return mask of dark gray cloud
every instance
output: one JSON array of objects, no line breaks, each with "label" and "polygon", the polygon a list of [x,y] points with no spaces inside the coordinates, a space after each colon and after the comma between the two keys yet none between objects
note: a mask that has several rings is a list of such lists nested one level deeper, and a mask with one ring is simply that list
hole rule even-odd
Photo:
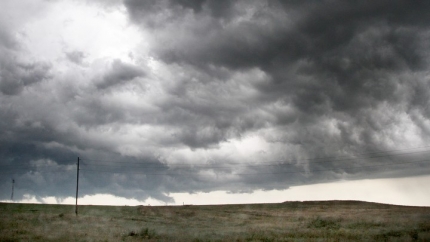
[{"label": "dark gray cloud", "polygon": [[51,77],[49,73],[50,69],[50,65],[42,62],[26,63],[25,64],[14,62],[11,63],[7,60],[2,63],[2,71],[0,77],[0,89],[3,94],[8,95],[14,95],[18,94],[22,91],[24,87],[37,83],[50,78]]},{"label": "dark gray cloud", "polygon": [[[152,54],[163,62],[196,68],[212,77],[199,79],[200,85],[219,87],[226,87],[226,80],[232,80],[232,76],[227,75],[220,79],[213,70],[225,69],[229,72],[246,72],[258,69],[265,74],[264,81],[251,83],[257,95],[241,99],[238,95],[228,105],[239,107],[231,113],[226,112],[230,107],[217,108],[216,101],[207,96],[205,101],[213,100],[212,104],[197,110],[201,103],[192,101],[189,106],[181,106],[181,115],[174,115],[197,125],[184,127],[178,138],[191,147],[204,147],[208,144],[215,144],[246,133],[269,127],[276,127],[281,132],[279,139],[286,144],[296,143],[307,147],[306,155],[310,157],[321,155],[338,155],[343,148],[352,152],[363,150],[388,147],[385,141],[393,139],[387,133],[387,127],[401,126],[402,121],[396,118],[402,115],[411,118],[413,112],[418,112],[428,117],[428,109],[421,106],[427,102],[429,80],[425,73],[429,65],[428,18],[426,12],[430,6],[425,2],[412,3],[405,1],[354,2],[336,1],[327,2],[263,1],[256,2],[248,1],[223,2],[216,6],[209,1],[191,1],[183,2],[166,1],[154,3],[147,1],[125,1],[131,20],[150,32],[153,37]],[[180,96],[181,103],[197,96],[184,80],[172,94]],[[327,131],[327,126],[321,126],[319,139],[315,133],[307,131],[309,127],[318,124],[322,121],[332,122],[340,137]],[[321,154],[321,150],[332,139],[335,145]],[[204,124],[193,121],[192,116],[201,121],[207,116],[211,118]],[[420,137],[428,141],[428,132],[424,129]],[[423,98],[418,98],[422,104],[415,103],[417,94]],[[377,113],[387,108],[386,114]],[[279,108],[272,108],[275,102]],[[407,125],[418,125],[412,122]],[[166,106],[172,103],[170,99]]]},{"label": "dark gray cloud", "polygon": [[17,41],[13,37],[7,30],[4,26],[1,26],[0,35],[0,41],[1,47],[3,51],[10,49],[15,49],[18,45]]},{"label": "dark gray cloud", "polygon": [[3,28],[1,22],[0,25],[0,93],[7,95],[15,95],[20,93],[23,89],[25,87],[51,78],[50,72],[51,66],[49,63],[38,61],[29,62],[20,60],[16,55],[20,48],[19,42],[15,38],[7,29]]},{"label": "dark gray cloud", "polygon": [[110,70],[102,76],[100,81],[97,82],[97,87],[101,89],[105,89],[115,85],[133,80],[135,78],[144,76],[144,71],[140,68],[139,67],[124,63],[120,60],[114,60],[112,63]]},{"label": "dark gray cloud", "polygon": [[[209,1],[190,1],[184,4],[165,1],[156,4],[145,1],[125,1],[132,20],[145,27],[158,18],[152,16],[172,16],[172,19],[161,19],[159,25],[153,30],[154,42],[153,54],[165,62],[191,65],[206,72],[212,66],[225,68],[235,71],[242,71],[257,68],[265,72],[270,81],[255,86],[262,98],[272,101],[282,101],[295,107],[306,121],[311,115],[316,118],[328,112],[344,112],[354,115],[362,109],[374,107],[383,102],[395,103],[408,102],[418,90],[410,90],[410,87],[427,81],[420,78],[412,77],[426,70],[428,63],[428,16],[426,12],[430,5],[425,2],[410,3],[403,1],[362,2],[358,3],[339,1],[323,2],[265,1],[261,2],[237,1],[222,5],[222,11],[215,7],[216,11],[236,13],[233,17],[227,19],[218,15],[209,14],[212,7]],[[216,77],[212,81],[220,81]]]},{"label": "dark gray cloud", "polygon": [[65,52],[67,59],[76,64],[80,65],[84,62],[83,61],[86,56],[86,54],[84,52],[80,51],[72,51],[70,52]]},{"label": "dark gray cloud", "polygon": [[18,94],[22,91],[24,87],[32,85],[51,78],[50,69],[51,71],[51,65],[48,63],[38,61],[32,62],[21,61],[17,60],[14,52],[16,45],[13,45],[13,38],[9,38],[11,39],[5,42],[0,40],[0,45],[2,44],[0,51],[3,54],[0,58],[0,90],[2,94],[9,95],[14,95]]},{"label": "dark gray cloud", "polygon": [[[223,190],[234,192],[248,192],[258,189],[285,189],[292,185],[325,182],[341,179],[397,177],[425,174],[430,168],[426,163],[411,164],[406,162],[425,159],[426,152],[397,155],[401,149],[422,146],[428,143],[430,136],[429,118],[430,82],[428,74],[430,25],[429,4],[424,1],[234,1],[197,0],[191,1],[148,1],[124,0],[130,22],[141,29],[147,49],[133,51],[133,64],[115,57],[92,61],[88,50],[60,53],[75,64],[89,63],[82,68],[74,65],[46,63],[41,60],[23,61],[24,52],[18,49],[19,43],[7,28],[0,28],[1,51],[0,94],[0,158],[4,173],[15,177],[21,184],[17,194],[33,193],[43,197],[52,194],[63,198],[73,193],[74,166],[78,155],[82,158],[82,194],[108,193],[142,199],[150,197],[171,202],[169,193]],[[7,191],[10,177],[1,176],[2,191]],[[375,152],[390,149],[394,155]],[[108,4],[109,8],[122,3],[113,1]]]}]

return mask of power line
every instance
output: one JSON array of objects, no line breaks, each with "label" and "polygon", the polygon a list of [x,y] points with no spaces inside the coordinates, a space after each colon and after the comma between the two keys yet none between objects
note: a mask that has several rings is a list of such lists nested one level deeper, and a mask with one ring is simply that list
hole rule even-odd
[{"label": "power line", "polygon": [[[331,163],[343,161],[360,160],[388,157],[394,157],[430,152],[430,150],[425,150],[397,153],[392,153],[395,152],[420,149],[425,148],[430,146],[424,146],[422,147],[409,148],[403,149],[389,150],[377,152],[364,153],[356,155],[356,157],[338,156],[339,157],[325,157],[305,159],[294,159],[281,161],[263,162],[250,164],[250,163],[229,163],[225,165],[197,164],[176,163],[176,164],[155,163],[141,162],[98,160],[102,164],[94,163],[80,163],[85,167],[96,167],[93,169],[83,169],[87,171],[97,171],[98,167],[122,168],[126,165],[138,165],[129,168],[137,169],[142,168],[184,168],[180,170],[199,168],[205,169],[226,168],[230,169],[236,167],[268,167],[291,166],[297,166],[299,161],[313,161],[310,165],[322,163]],[[7,165],[0,165],[3,170],[0,174],[11,174],[11,171],[21,170],[25,170],[28,172],[38,172],[42,173],[49,172],[69,172],[73,171],[72,164],[68,164],[64,165],[60,164],[42,164],[35,166],[31,164],[9,164]],[[98,161],[96,160],[86,159],[83,161]],[[104,162],[112,162],[108,164],[103,164]],[[296,162],[295,164],[291,162]]]},{"label": "power line", "polygon": [[74,172],[75,170],[61,168],[53,169],[49,168],[45,168],[34,170],[30,170],[22,168],[13,168],[11,169],[0,171],[0,174],[4,175],[5,174],[10,174],[8,175],[16,174],[11,172],[18,171],[24,171],[24,174],[29,173],[44,173],[61,172]]},{"label": "power line", "polygon": [[[276,161],[265,162],[265,163],[280,162],[309,161],[313,160],[342,159],[351,159],[368,158],[364,156],[368,155],[385,154],[384,156],[398,155],[405,154],[409,154],[425,152],[429,152],[430,150],[419,151],[413,152],[409,152],[397,154],[388,154],[386,153],[393,152],[421,149],[426,148],[430,148],[430,144],[429,146],[425,146],[408,148],[388,150],[354,154],[351,155],[356,157],[355,158],[351,158],[351,156],[339,156],[325,157],[321,157],[301,159],[292,159]],[[84,158],[80,160],[82,161],[103,162],[125,163],[134,164],[142,164],[147,163],[149,162],[131,161],[123,161],[100,159],[88,159]],[[171,165],[182,165],[186,166],[191,164],[185,163],[177,163]],[[244,164],[242,163],[237,163],[239,162],[233,163],[233,162],[229,164]],[[357,157],[359,156],[363,156],[364,157]]]},{"label": "power line", "polygon": [[[291,160],[288,162],[286,161],[275,163],[276,162],[268,163],[267,162],[254,164],[234,163],[230,163],[226,165],[190,164],[169,164],[157,163],[127,162],[121,161],[108,164],[82,163],[85,167],[96,167],[93,169],[83,169],[87,171],[95,171],[100,167],[119,168],[123,168],[124,164],[129,165],[133,164],[138,166],[129,167],[138,169],[141,168],[183,168],[181,170],[197,168],[208,169],[224,168],[229,169],[237,167],[247,167],[251,168],[256,167],[268,167],[291,166],[295,166],[299,165],[291,163],[293,161],[314,161],[310,165],[321,163],[330,163],[342,161],[360,160],[387,157],[393,157],[430,152],[430,150],[425,150],[408,152],[398,153],[393,153],[385,154],[388,152],[392,152],[419,149],[421,149],[425,147],[415,147],[417,148],[400,149],[382,152],[362,153],[362,157],[348,157],[344,159],[337,157],[316,158],[312,159]],[[8,169],[5,171],[0,171],[0,174],[11,174],[12,171],[21,170],[25,170],[28,172],[40,173],[53,172],[70,172],[74,170],[70,164],[65,165],[57,164],[42,164],[35,167],[32,165],[18,164],[16,165],[10,164],[1,166],[0,167]],[[373,154],[374,155],[365,157],[365,155]],[[109,170],[104,172],[110,172]],[[148,172],[143,174],[149,174]]]},{"label": "power line", "polygon": [[116,161],[110,161],[113,163],[107,164],[83,163],[84,166],[92,166],[117,167],[123,167],[123,164],[129,164],[140,165],[136,167],[143,168],[143,167],[147,168],[152,167],[158,168],[167,167],[176,167],[215,168],[221,168],[242,167],[257,167],[270,166],[291,165],[295,165],[291,162],[304,161],[310,161],[317,160],[311,164],[343,161],[357,160],[372,159],[386,157],[392,157],[396,156],[416,154],[421,153],[430,152],[430,150],[425,150],[421,151],[408,152],[393,154],[385,154],[363,157],[348,157],[343,159],[334,157],[332,159],[328,158],[301,159],[299,160],[285,160],[281,162],[277,161],[252,164],[236,163],[229,163],[229,165],[221,165],[195,164],[174,164],[154,163],[138,162]]},{"label": "power line", "polygon": [[[114,173],[139,174],[143,174],[151,176],[187,176],[191,174],[189,172],[185,174],[177,173],[151,173],[140,171],[132,170],[134,171],[127,170],[117,171],[107,170],[85,169],[81,169],[81,171],[87,171],[107,173]],[[384,164],[369,165],[361,166],[346,166],[336,167],[336,169],[340,169],[345,170],[350,169],[367,168],[371,168],[385,166],[391,166],[398,165],[411,164],[430,161],[430,160],[426,159],[424,160],[405,162],[400,162]],[[306,171],[288,171],[284,172],[266,172],[244,173],[230,173],[236,175],[249,175],[272,174],[289,174],[302,173],[306,173]],[[309,171],[310,172],[335,171],[331,168],[329,169],[320,169]]]},{"label": "power line", "polygon": [[21,167],[26,168],[36,168],[43,167],[57,167],[68,166],[72,166],[68,164],[69,165],[52,164],[33,165],[29,164],[9,164],[7,165],[0,165],[1,168],[9,168],[7,167],[17,168]]},{"label": "power line", "polygon": [[[170,164],[151,162],[141,162],[110,160],[84,159],[80,159],[80,161],[87,161],[105,163],[109,164],[83,163],[80,165],[93,166],[121,166],[118,164],[135,164],[140,166],[138,167],[148,167],[153,166],[160,167],[164,166],[173,167],[182,167],[223,168],[231,168],[233,165],[247,167],[271,166],[284,165],[284,164],[288,165],[294,162],[307,161],[315,161],[311,164],[329,162],[346,161],[351,160],[370,159],[395,156],[416,154],[430,152],[430,150],[424,150],[399,153],[389,153],[391,152],[395,152],[420,149],[430,147],[430,146],[423,146],[421,147],[408,148],[402,149],[389,150],[374,152],[364,153],[353,155],[356,157],[346,156],[320,157],[316,158],[300,159],[293,159],[273,161],[256,163],[230,162],[226,165],[199,164],[181,163]],[[5,169],[31,169],[38,170],[46,168],[59,168],[63,169],[66,165],[72,168],[73,164],[39,164],[36,165],[32,164],[8,164],[6,165],[0,165],[0,168]]]}]

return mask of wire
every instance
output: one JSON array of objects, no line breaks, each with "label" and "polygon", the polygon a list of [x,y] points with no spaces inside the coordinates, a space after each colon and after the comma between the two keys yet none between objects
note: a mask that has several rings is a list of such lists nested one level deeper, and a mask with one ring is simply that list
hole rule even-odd
[{"label": "wire", "polygon": [[[285,160],[281,162],[277,161],[257,163],[256,164],[230,163],[226,165],[190,164],[181,163],[173,164],[138,162],[122,161],[118,161],[108,164],[80,163],[84,167],[99,167],[122,168],[125,166],[120,164],[127,164],[125,165],[137,164],[132,168],[146,168],[150,167],[157,168],[170,168],[181,167],[189,169],[196,168],[204,168],[208,169],[221,168],[246,167],[251,167],[288,166],[297,166],[299,161],[315,161],[310,164],[313,164],[323,163],[355,160],[370,159],[385,157],[392,157],[430,152],[430,150],[425,150],[408,152],[398,153],[388,153],[391,152],[395,152],[420,149],[430,147],[430,146],[425,146],[421,147],[409,148],[366,153],[363,153],[355,156],[363,156],[361,157],[348,157],[344,156],[334,157],[320,157],[320,158]],[[42,171],[42,169],[57,168],[56,170],[48,170],[51,171],[55,171],[61,169],[68,169],[64,166],[70,166],[71,164],[64,165],[58,164],[41,164],[36,167],[30,164],[10,164],[8,165],[0,165],[0,168],[6,169],[9,171],[0,171],[0,174],[9,173],[14,170],[23,170],[34,169],[34,171]],[[79,170],[96,171],[96,168],[92,169],[81,169]],[[97,161],[90,159],[79,159],[82,161]],[[110,161],[104,160],[105,161],[98,160],[105,163]],[[291,163],[296,161],[296,164]],[[64,171],[70,171],[69,169]]]},{"label": "wire", "polygon": [[16,168],[21,168],[19,167],[28,168],[37,168],[42,167],[40,168],[49,167],[55,167],[70,166],[70,164],[66,165],[54,164],[44,164],[38,165],[24,164],[10,164],[8,165],[0,165],[0,168],[9,168],[7,167]]},{"label": "wire", "polygon": [[[100,170],[90,169],[80,169],[80,170],[85,172],[86,171],[100,172],[107,173],[116,173],[139,174],[143,174],[151,176],[181,176],[190,175],[189,173],[185,174],[175,173],[177,174],[169,173],[147,173],[147,172],[132,170],[134,171],[125,171],[127,170],[117,171]],[[426,159],[424,160],[415,161],[407,162],[401,162],[385,164],[370,165],[362,166],[350,166],[336,167],[337,170],[341,169],[342,170],[351,169],[364,168],[368,168],[384,166],[398,165],[416,163],[425,162],[430,161],[430,160]],[[286,174],[303,173],[306,171],[289,171],[285,172],[268,172],[246,173],[233,173],[233,175],[248,175],[271,174]],[[308,171],[311,172],[330,171],[334,171],[334,169],[317,169],[319,170]]]},{"label": "wire", "polygon": [[[396,152],[406,150],[413,150],[426,148],[430,148],[430,145],[426,146],[424,146],[409,148],[380,151],[371,152],[355,154],[352,154],[352,156],[363,156],[375,154],[386,154],[386,156],[395,155],[397,154],[387,154],[385,153],[392,152]],[[293,159],[281,161],[281,162],[290,161],[300,161],[313,160],[330,159],[334,159],[351,158],[351,156],[345,156],[320,157],[304,159]],[[142,162],[124,161],[111,160],[110,158],[109,160],[103,159],[90,159],[82,158],[79,160],[84,161],[107,162],[125,163],[129,163],[142,164]],[[430,151],[430,150],[425,150],[423,151],[416,151],[417,153],[422,152],[426,152]],[[404,154],[412,153],[416,153],[414,152],[408,152]],[[178,165],[181,165],[181,163],[175,163]],[[189,165],[186,163],[182,163],[184,165]],[[272,162],[276,162],[277,161],[272,161]],[[270,162],[266,162],[266,163],[270,163]],[[155,163],[153,164],[157,164],[159,163]],[[241,164],[243,163],[239,163],[237,164]]]},{"label": "wire", "polygon": [[13,174],[10,172],[15,171],[25,171],[25,173],[34,172],[46,173],[49,172],[76,172],[76,170],[73,170],[66,167],[57,167],[51,166],[53,167],[39,167],[36,169],[28,169],[28,167],[22,168],[17,167],[13,167],[9,169],[0,171],[0,174]]},{"label": "wire", "polygon": [[419,151],[409,152],[394,154],[387,154],[374,156],[362,157],[357,157],[342,159],[338,158],[336,159],[324,158],[325,160],[321,160],[322,158],[309,159],[293,160],[287,160],[282,162],[278,162],[274,161],[269,164],[267,162],[255,164],[233,163],[228,163],[231,165],[216,166],[218,165],[196,164],[166,164],[162,163],[128,162],[124,162],[120,161],[105,165],[103,164],[94,164],[82,163],[83,166],[92,166],[115,167],[123,167],[123,165],[118,165],[118,163],[125,164],[123,163],[130,164],[135,164],[140,165],[137,167],[155,167],[159,168],[164,167],[180,167],[213,168],[231,168],[233,165],[237,167],[254,167],[271,166],[290,165],[294,165],[290,162],[295,161],[305,161],[318,160],[311,163],[313,164],[318,163],[322,163],[342,161],[358,160],[367,159],[372,159],[376,158],[397,156],[404,155],[416,154],[421,153],[430,152],[430,150],[425,150],[423,151]]},{"label": "wire", "polygon": [[[421,149],[426,148],[430,148],[430,145],[428,146],[415,147],[411,148],[397,149],[381,151],[372,152],[356,154],[353,154],[353,156],[363,156],[375,154],[387,154],[385,156],[395,155],[397,154],[388,154],[385,153],[391,152],[395,152],[409,150]],[[320,160],[325,159],[323,160],[332,159],[348,159],[352,157],[350,156],[337,156],[333,157],[322,157],[303,159],[293,159],[281,161],[276,161],[268,162],[266,163],[279,162],[303,161],[316,160]],[[83,161],[104,162],[126,163],[130,163],[130,164],[134,163],[139,164],[146,163],[144,162],[122,161],[109,160],[97,159],[90,159],[82,158],[79,160]],[[429,152],[430,150],[426,150],[422,151],[412,152],[403,153],[403,154],[416,153],[425,152]],[[177,163],[174,165],[184,165],[186,166],[190,164],[185,163]],[[242,164],[243,163],[239,163],[235,162],[238,164]],[[351,159],[355,159],[357,158],[353,158]],[[233,164],[235,163],[231,163],[229,164]]]}]

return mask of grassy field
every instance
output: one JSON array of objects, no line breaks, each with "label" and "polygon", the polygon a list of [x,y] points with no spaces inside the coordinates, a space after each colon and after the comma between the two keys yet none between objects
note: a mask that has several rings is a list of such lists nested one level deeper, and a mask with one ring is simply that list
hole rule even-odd
[{"label": "grassy field", "polygon": [[74,205],[11,204],[0,203],[0,241],[430,241],[430,208],[398,206],[350,201],[327,201],[325,202],[289,202],[277,204],[228,205],[204,206],[124,206],[120,207],[110,206],[80,206],[78,217],[74,212]]}]

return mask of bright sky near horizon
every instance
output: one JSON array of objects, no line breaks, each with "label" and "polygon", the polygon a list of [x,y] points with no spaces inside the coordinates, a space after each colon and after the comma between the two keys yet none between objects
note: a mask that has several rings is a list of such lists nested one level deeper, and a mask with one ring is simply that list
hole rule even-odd
[{"label": "bright sky near horizon", "polygon": [[80,156],[80,204],[136,205],[141,204],[162,205],[279,202],[297,200],[357,200],[406,205],[430,206],[430,192],[426,187],[430,179],[430,79],[429,75],[430,3],[402,1],[357,2],[353,1],[235,1],[221,0],[150,1],[128,0],[95,1],[79,0],[2,0],[0,7],[5,14],[0,15],[0,201],[10,201],[11,179],[15,180],[14,201],[73,204],[76,184],[76,159]]}]

